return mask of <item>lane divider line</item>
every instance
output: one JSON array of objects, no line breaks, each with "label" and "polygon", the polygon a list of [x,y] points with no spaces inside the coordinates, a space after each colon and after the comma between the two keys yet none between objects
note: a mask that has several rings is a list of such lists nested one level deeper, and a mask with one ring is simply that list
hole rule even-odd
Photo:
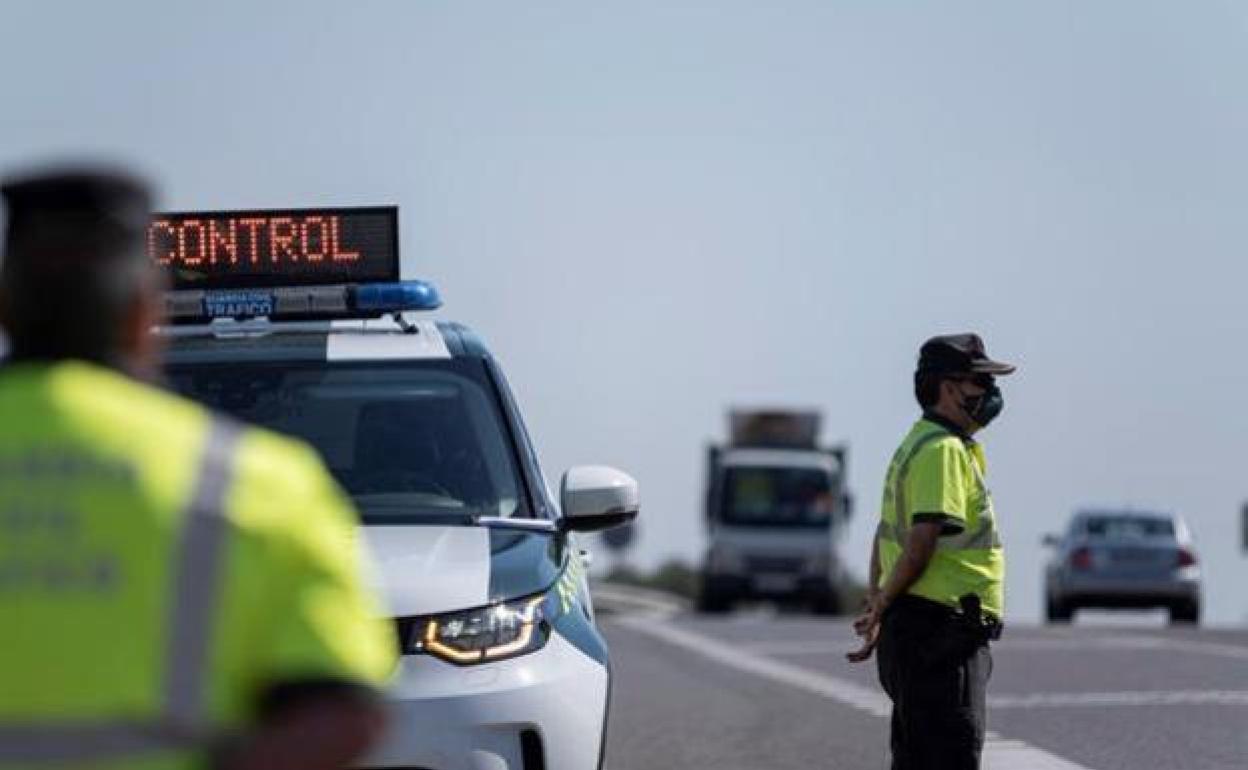
[{"label": "lane divider line", "polygon": [[[1101,707],[1218,705],[1223,706],[1248,705],[1248,690],[1142,690],[1128,691],[1041,692],[1021,694],[1008,693],[989,696],[989,705],[993,708],[1037,708],[1087,706]],[[1107,651],[1163,649],[1156,638],[1109,637],[1082,641],[1066,640],[1019,640],[994,644],[995,651],[1040,650],[1097,649]],[[738,649],[762,656],[799,657],[810,655],[827,655],[835,642],[830,640],[819,642],[811,640],[778,640],[740,644]],[[856,642],[851,636],[844,636],[843,646],[848,648]],[[1206,651],[1212,654],[1225,654],[1222,650]]]},{"label": "lane divider line", "polygon": [[832,677],[746,651],[738,647],[677,627],[658,618],[639,616],[626,616],[615,619],[615,623],[690,651],[735,670],[747,672],[848,705],[878,717],[888,717],[891,713],[891,702],[880,692],[847,680]]},{"label": "lane divider line", "polygon": [[1135,691],[1067,693],[1038,693],[1023,695],[1006,695],[990,696],[988,700],[990,708],[1035,708],[1056,707],[1060,708],[1084,706],[1091,707],[1172,706],[1207,705],[1248,706],[1248,690],[1218,690],[1210,691],[1199,690],[1195,691]]},{"label": "lane divider line", "polygon": [[1017,638],[1004,639],[994,647],[1002,651],[1024,650],[1031,651],[1061,651],[1072,649],[1099,651],[1117,651],[1122,650],[1145,651],[1154,650],[1208,655],[1248,660],[1248,646],[1222,643],[1179,639],[1150,635],[1126,635],[1117,634],[1084,637],[1066,636],[1054,636],[1050,638]]},{"label": "lane divider line", "polygon": [[1149,635],[1140,638],[1152,642],[1156,647],[1172,651],[1220,656],[1248,660],[1248,647],[1232,644],[1181,639]]},{"label": "lane divider line", "polygon": [[[1248,660],[1248,646],[1210,642],[1174,639],[1156,636],[1133,636],[1112,635],[1081,638],[1008,638],[994,644],[994,651],[1009,653],[1016,651],[1063,652],[1070,650],[1112,652],[1125,651],[1152,651],[1189,653]],[[829,644],[828,640],[778,640],[744,643],[745,649],[762,654],[791,655],[826,654]],[[852,636],[844,635],[845,644],[856,644]]]},{"label": "lane divider line", "polygon": [[[782,662],[676,626],[667,621],[668,615],[628,615],[614,618],[613,622],[636,632],[691,652],[729,668],[761,677],[846,705],[880,718],[888,718],[891,713],[891,702],[880,692],[853,682]],[[1070,761],[1021,741],[1006,739],[991,731],[986,737],[983,758],[983,770],[1092,770],[1087,767]]]}]

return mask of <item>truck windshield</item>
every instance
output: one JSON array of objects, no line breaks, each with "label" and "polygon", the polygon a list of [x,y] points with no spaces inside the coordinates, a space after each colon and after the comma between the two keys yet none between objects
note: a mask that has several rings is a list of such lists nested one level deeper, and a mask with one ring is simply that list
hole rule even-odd
[{"label": "truck windshield", "polygon": [[756,467],[730,467],[725,470],[724,483],[725,499],[723,520],[727,523],[762,526],[826,526],[830,523],[833,504],[828,472],[815,468]]},{"label": "truck windshield", "polygon": [[406,362],[400,365],[231,362],[174,366],[168,374],[173,387],[183,394],[247,422],[305,440],[318,450],[334,476],[352,497],[365,523],[464,523],[474,516],[524,516],[522,489],[499,407],[480,361],[466,360]]}]

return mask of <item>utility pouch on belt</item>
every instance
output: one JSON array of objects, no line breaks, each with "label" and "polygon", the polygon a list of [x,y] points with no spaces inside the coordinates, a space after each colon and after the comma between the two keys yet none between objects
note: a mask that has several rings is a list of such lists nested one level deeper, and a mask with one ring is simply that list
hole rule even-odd
[{"label": "utility pouch on belt", "polygon": [[971,631],[985,643],[999,639],[1003,630],[1003,624],[994,618],[984,615],[980,598],[974,594],[967,594],[959,597],[959,604],[961,611],[956,616],[960,622],[968,626],[968,630]]}]

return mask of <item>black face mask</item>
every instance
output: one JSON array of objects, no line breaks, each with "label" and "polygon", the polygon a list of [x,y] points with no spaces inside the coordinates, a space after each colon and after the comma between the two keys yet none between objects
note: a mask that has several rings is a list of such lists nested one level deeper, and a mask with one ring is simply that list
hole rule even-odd
[{"label": "black face mask", "polygon": [[1004,409],[1004,398],[998,386],[994,383],[988,386],[982,394],[964,397],[960,405],[968,417],[981,428],[987,427]]}]

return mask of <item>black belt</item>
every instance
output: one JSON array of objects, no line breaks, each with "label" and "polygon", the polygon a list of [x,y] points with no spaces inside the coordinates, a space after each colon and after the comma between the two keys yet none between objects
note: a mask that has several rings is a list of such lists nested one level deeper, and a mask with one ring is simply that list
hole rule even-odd
[{"label": "black belt", "polygon": [[980,598],[974,594],[968,594],[959,598],[959,606],[955,608],[943,603],[912,594],[903,594],[895,599],[891,604],[888,611],[912,612],[936,620],[964,623],[971,627],[986,641],[994,641],[1000,638],[1004,629],[1004,623],[994,615],[983,611]]}]

